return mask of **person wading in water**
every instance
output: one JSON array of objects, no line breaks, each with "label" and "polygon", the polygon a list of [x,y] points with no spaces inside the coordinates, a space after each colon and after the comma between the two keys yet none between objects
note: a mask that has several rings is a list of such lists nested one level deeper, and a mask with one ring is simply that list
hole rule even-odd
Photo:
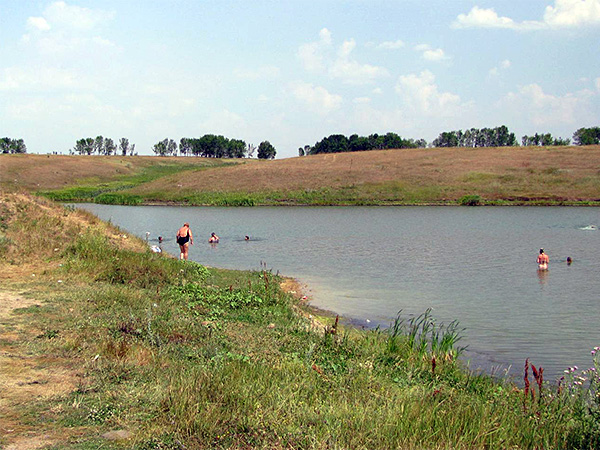
[{"label": "person wading in water", "polygon": [[176,236],[176,240],[180,247],[180,259],[188,260],[188,249],[189,245],[193,245],[193,238],[191,230],[187,221],[178,231]]},{"label": "person wading in water", "polygon": [[539,270],[547,270],[548,268],[549,258],[547,254],[545,254],[544,249],[540,249],[539,254],[537,260]]}]

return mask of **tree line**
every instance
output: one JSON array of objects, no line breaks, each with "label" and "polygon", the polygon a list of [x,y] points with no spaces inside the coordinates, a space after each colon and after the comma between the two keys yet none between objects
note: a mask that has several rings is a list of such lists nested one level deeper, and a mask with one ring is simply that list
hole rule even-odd
[{"label": "tree line", "polygon": [[[347,137],[341,134],[334,134],[324,138],[313,146],[307,145],[298,149],[299,156],[317,154],[374,150],[437,147],[496,147],[519,146],[516,135],[503,125],[495,128],[489,128],[447,131],[443,132],[429,145],[425,139],[405,139],[393,132],[363,136],[356,134]],[[168,138],[157,142],[152,149],[155,154],[161,156],[198,156],[216,158],[253,158],[255,151],[259,159],[273,159],[276,155],[276,148],[268,141],[261,142],[258,148],[239,139],[230,139],[219,135],[207,134],[199,138],[181,138],[179,145],[173,140]],[[113,139],[98,136],[94,138],[84,138],[77,140],[74,148],[69,150],[69,154],[90,155],[111,155],[136,156],[135,144],[131,144],[127,138],[121,138],[116,144]],[[524,135],[521,139],[521,146],[569,146],[572,140],[559,137],[553,137],[551,133],[536,133],[532,136]],[[600,127],[583,127],[574,132],[572,144],[578,146],[591,145],[600,145]],[[27,153],[27,148],[23,139],[4,138],[0,138],[0,153],[9,154]]]},{"label": "tree line", "polygon": [[230,139],[220,135],[207,134],[199,138],[180,138],[179,146],[173,139],[167,138],[156,143],[153,147],[153,152],[159,156],[176,156],[179,154],[185,156],[198,156],[212,158],[236,158],[253,157],[255,150],[259,159],[274,159],[277,151],[269,141],[262,141],[257,148],[252,144],[248,144],[244,141],[239,139]]},{"label": "tree line", "polygon": [[106,138],[100,135],[95,138],[84,138],[77,140],[74,148],[70,150],[70,154],[89,155],[95,154],[108,156],[113,155],[131,156],[138,155],[135,152],[135,144],[131,144],[127,138],[121,138],[117,145],[112,138]]},{"label": "tree line", "polygon": [[361,136],[354,134],[349,137],[339,134],[335,134],[325,138],[318,142],[313,146],[307,145],[298,149],[299,156],[312,155],[322,153],[333,153],[375,150],[413,148],[426,147],[428,143],[423,139],[416,140],[410,139],[404,139],[395,133],[391,132],[384,135],[372,134],[368,136]]},{"label": "tree line", "polygon": [[13,139],[6,137],[2,137],[4,138],[0,138],[0,153],[9,154],[7,153],[13,154],[26,153],[27,149],[25,143],[23,139]]},{"label": "tree line", "polygon": [[[466,130],[458,130],[442,132],[430,145],[423,139],[405,139],[392,132],[383,135],[373,134],[366,137],[355,134],[349,137],[339,134],[334,134],[321,140],[313,146],[307,145],[298,149],[299,156],[327,153],[349,152],[371,150],[416,148],[433,147],[498,147],[519,146],[516,135],[503,125],[495,128],[473,128]],[[521,140],[522,146],[569,146],[572,140],[559,137],[553,137],[551,133],[536,134],[532,136],[523,136]],[[600,126],[591,128],[580,128],[573,134],[573,145],[600,145]]]},{"label": "tree line", "polygon": [[[518,146],[519,144],[514,134],[510,132],[506,126],[503,125],[499,127],[478,129],[474,128],[464,131],[460,130],[441,133],[432,143],[432,147],[493,147]],[[551,133],[537,133],[531,136],[523,135],[520,142],[524,146],[567,146],[571,144],[571,140],[567,138],[557,137],[553,137]],[[600,127],[593,127],[589,128],[581,128],[574,132],[573,137],[573,144],[578,146],[587,145],[596,145],[600,144]]]}]

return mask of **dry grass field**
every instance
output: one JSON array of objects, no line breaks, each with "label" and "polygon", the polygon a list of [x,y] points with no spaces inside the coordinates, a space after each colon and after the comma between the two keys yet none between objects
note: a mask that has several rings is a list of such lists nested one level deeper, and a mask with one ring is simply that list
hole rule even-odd
[{"label": "dry grass field", "polygon": [[[377,151],[316,155],[269,161],[249,160],[222,161],[213,159],[186,157],[126,157],[19,155],[0,155],[0,187],[6,189],[19,187],[31,191],[48,190],[115,182],[155,169],[154,175],[137,181],[134,185],[121,185],[118,192],[138,197],[144,202],[175,202],[201,204],[212,197],[235,194],[252,197],[252,204],[451,204],[468,195],[480,196],[482,203],[581,204],[600,202],[600,146],[579,147],[445,148]],[[169,166],[169,170],[157,171],[157,165]]]},{"label": "dry grass field", "polygon": [[254,161],[245,164],[167,177],[134,188],[130,192],[144,196],[176,190],[182,195],[204,192],[232,192],[261,193],[273,191],[287,193],[316,190],[344,190],[358,198],[402,203],[455,201],[465,195],[479,195],[487,201],[600,201],[600,146],[588,147],[527,148],[421,149],[376,151],[317,155],[270,161]]},{"label": "dry grass field", "polygon": [[147,168],[158,164],[165,165],[174,164],[206,166],[209,162],[203,158],[187,158],[140,156],[132,157],[110,156],[78,156],[56,155],[21,154],[12,155],[6,154],[0,154],[0,188],[8,190],[23,189],[29,191],[59,189],[81,183],[104,183],[116,180],[122,177],[135,175]]}]

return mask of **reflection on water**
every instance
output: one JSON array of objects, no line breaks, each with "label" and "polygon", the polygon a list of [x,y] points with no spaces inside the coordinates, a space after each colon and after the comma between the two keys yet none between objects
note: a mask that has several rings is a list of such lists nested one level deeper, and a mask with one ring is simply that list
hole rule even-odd
[{"label": "reflection on water", "polygon": [[[309,286],[314,306],[332,310],[361,323],[388,325],[400,310],[404,315],[417,315],[432,307],[435,319],[446,324],[457,318],[466,330],[461,344],[468,345],[472,366],[514,366],[512,373],[520,373],[526,357],[544,369],[549,380],[570,365],[584,366],[590,363],[589,351],[600,344],[599,320],[600,288],[598,249],[600,234],[594,225],[600,223],[599,208],[535,208],[531,207],[475,208],[428,207],[240,208],[131,207],[98,205],[83,205],[87,209],[143,238],[148,230],[151,242],[162,235],[164,251],[179,254],[174,235],[184,221],[190,222],[196,244],[190,248],[190,258],[210,266],[239,269],[259,269],[263,261],[275,271],[298,278]],[[551,258],[549,271],[537,272],[536,256],[542,246]],[[210,247],[207,240],[213,230],[221,237],[220,243]],[[566,263],[567,257],[574,258],[571,266]]]}]

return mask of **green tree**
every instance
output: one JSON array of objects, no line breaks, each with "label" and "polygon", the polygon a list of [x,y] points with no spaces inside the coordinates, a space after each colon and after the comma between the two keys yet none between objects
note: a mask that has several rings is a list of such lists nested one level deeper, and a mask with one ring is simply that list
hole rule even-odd
[{"label": "green tree", "polygon": [[27,149],[23,139],[13,139],[6,137],[0,139],[0,153],[10,153],[15,154],[22,153],[26,153]]},{"label": "green tree", "polygon": [[442,132],[433,142],[434,147],[459,147],[459,139],[456,131],[452,131],[450,132]]},{"label": "green tree", "polygon": [[185,156],[192,153],[192,139],[188,138],[181,138],[179,144],[179,150],[180,154]]},{"label": "green tree", "polygon": [[264,141],[259,144],[257,156],[260,159],[274,159],[276,155],[276,150],[274,146],[268,141]]},{"label": "green tree", "polygon": [[129,146],[129,140],[126,138],[121,138],[119,141],[119,149],[121,153],[122,156],[127,156],[130,147]]},{"label": "green tree", "polygon": [[355,134],[352,134],[348,140],[348,145],[349,151],[367,151],[373,148],[369,138]]},{"label": "green tree", "polygon": [[100,155],[104,153],[104,139],[102,135],[98,136],[94,139],[93,148],[93,152],[99,155]]},{"label": "green tree", "polygon": [[227,156],[231,158],[242,158],[245,156],[246,144],[243,140],[235,139],[231,139],[228,143],[228,149]]},{"label": "green tree", "polygon": [[109,156],[115,153],[116,153],[117,148],[112,138],[105,138],[104,141],[104,145],[103,154]]},{"label": "green tree", "polygon": [[573,143],[578,146],[585,145],[596,145],[600,144],[600,127],[594,127],[590,128],[581,128],[576,131],[573,135]]},{"label": "green tree", "polygon": [[163,140],[164,141],[160,141],[153,146],[153,151],[156,155],[161,156],[166,156],[167,152],[165,141]]}]

